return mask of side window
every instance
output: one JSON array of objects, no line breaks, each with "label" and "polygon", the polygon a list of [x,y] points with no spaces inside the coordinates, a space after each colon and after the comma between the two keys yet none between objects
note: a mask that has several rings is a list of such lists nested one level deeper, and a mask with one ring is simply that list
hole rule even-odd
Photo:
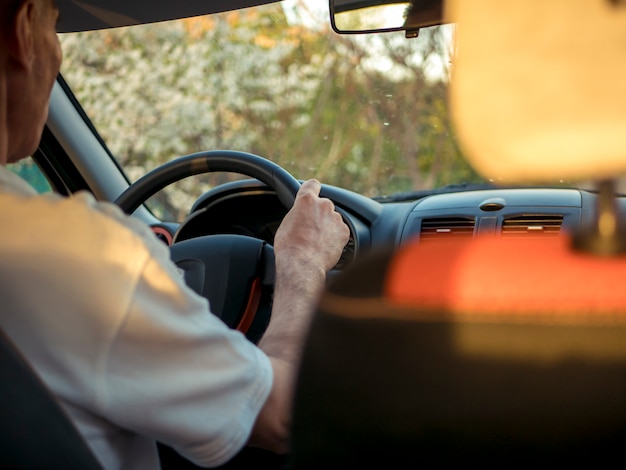
[{"label": "side window", "polygon": [[7,165],[7,168],[14,172],[27,182],[40,194],[53,191],[47,179],[38,166],[30,157],[23,159],[16,163]]}]

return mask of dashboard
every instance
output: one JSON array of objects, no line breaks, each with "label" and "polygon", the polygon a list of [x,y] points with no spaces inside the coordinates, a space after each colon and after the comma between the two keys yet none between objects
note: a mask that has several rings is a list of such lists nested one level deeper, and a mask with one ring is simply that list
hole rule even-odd
[{"label": "dashboard", "polygon": [[[498,234],[504,237],[552,237],[564,232],[571,232],[581,225],[592,221],[597,194],[586,190],[563,188],[515,188],[483,187],[453,188],[402,195],[398,197],[373,199],[336,187],[323,185],[321,195],[330,198],[350,228],[350,239],[337,266],[339,270],[359,255],[377,246],[399,246],[413,239],[425,240],[447,237],[472,237],[484,234]],[[173,243],[205,235],[222,234],[238,234],[258,238],[272,245],[275,233],[287,211],[277,197],[275,192],[257,180],[244,180],[225,184],[208,191],[197,200],[182,224],[169,224],[158,228],[162,231],[164,227],[170,232]],[[626,202],[624,197],[618,197],[618,209],[626,215]]]}]

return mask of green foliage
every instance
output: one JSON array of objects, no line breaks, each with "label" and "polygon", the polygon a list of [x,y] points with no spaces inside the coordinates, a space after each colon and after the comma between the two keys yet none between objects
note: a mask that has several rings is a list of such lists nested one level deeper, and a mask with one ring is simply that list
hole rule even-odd
[{"label": "green foliage", "polygon": [[26,158],[19,161],[19,162],[7,165],[8,169],[12,171],[26,181],[40,194],[51,192],[52,189],[48,181],[34,161],[30,158]]},{"label": "green foliage", "polygon": [[[448,111],[445,67],[433,74],[433,64],[446,63],[446,41],[438,30],[420,35],[419,40],[406,40],[398,35],[338,36],[329,29],[326,17],[319,21],[324,27],[312,28],[304,22],[290,22],[279,3],[261,8],[191,20],[91,33],[72,34],[62,37],[65,54],[63,73],[110,147],[132,179],[177,156],[203,150],[227,148],[252,152],[274,160],[300,179],[315,178],[372,196],[478,180],[476,173],[466,164],[454,138]],[[210,175],[179,183],[155,200],[165,215],[180,219],[198,195],[212,186],[232,179],[233,175]]]}]

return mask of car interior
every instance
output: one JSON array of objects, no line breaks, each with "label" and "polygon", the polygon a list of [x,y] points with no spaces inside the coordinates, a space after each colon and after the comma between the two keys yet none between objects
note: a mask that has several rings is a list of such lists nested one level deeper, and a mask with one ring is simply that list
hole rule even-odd
[{"label": "car interior", "polygon": [[[625,95],[618,82],[625,65],[602,54],[623,54],[626,13],[624,6],[609,2],[549,3],[448,0],[443,10],[447,18],[458,25],[458,45],[449,92],[460,140],[474,166],[489,176],[518,181],[547,181],[560,175],[588,175],[596,181],[596,191],[584,195],[573,225],[538,237],[507,236],[506,224],[512,193],[485,190],[481,201],[468,194],[453,194],[463,200],[452,205],[457,212],[464,204],[476,207],[474,237],[452,240],[420,238],[360,259],[327,289],[309,334],[296,397],[293,440],[294,468],[355,467],[460,468],[471,464],[494,468],[528,468],[532,466],[610,466],[626,438],[623,371],[625,363],[624,296],[620,283],[625,268],[623,207],[615,191],[617,175],[624,171]],[[530,192],[552,208],[532,203],[520,211],[559,217],[565,225],[572,221],[569,203],[535,189]],[[431,207],[427,198],[407,219],[406,229],[426,226],[419,209],[428,209],[441,218],[443,206]],[[588,27],[589,35],[573,37]],[[483,226],[491,235],[478,236]]]},{"label": "car interior", "polygon": [[[380,38],[402,51],[405,43],[427,37],[431,28],[455,26],[447,100],[453,130],[464,158],[479,178],[467,183],[412,188],[376,195],[322,180],[322,196],[330,198],[350,229],[350,240],[331,274],[308,334],[296,389],[291,454],[282,457],[248,447],[223,468],[291,468],[298,469],[418,466],[445,468],[469,465],[512,466],[613,463],[626,439],[626,293],[621,284],[626,268],[626,204],[621,177],[625,170],[626,94],[622,85],[626,65],[626,1],[616,0],[524,2],[488,0],[329,0],[323,17],[338,42],[357,36]],[[81,103],[63,69],[52,91],[48,120],[38,149],[32,158],[50,189],[67,196],[84,189],[146,223],[167,246],[190,287],[210,300],[213,313],[257,343],[270,319],[274,273],[272,244],[275,231],[290,207],[305,175],[260,152],[252,146],[204,148],[166,157],[165,162],[132,179]],[[2,425],[2,468],[101,468],[83,440],[29,364],[2,333],[1,377]],[[223,14],[283,2],[248,0],[133,1],[55,0],[61,13],[57,29],[61,36]],[[193,176],[219,172],[238,173],[244,179],[222,180],[194,198],[181,219],[162,215],[148,201],[167,187]],[[174,451],[160,444],[162,468],[197,468]]]}]

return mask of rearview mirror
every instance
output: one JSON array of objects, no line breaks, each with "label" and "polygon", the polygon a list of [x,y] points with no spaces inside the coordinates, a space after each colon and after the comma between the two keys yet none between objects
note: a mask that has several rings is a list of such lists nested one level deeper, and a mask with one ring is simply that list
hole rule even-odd
[{"label": "rearview mirror", "polygon": [[340,34],[355,34],[396,31],[406,31],[406,37],[417,37],[420,28],[437,25],[444,23],[443,18],[443,0],[329,0],[330,21],[334,31]]}]

